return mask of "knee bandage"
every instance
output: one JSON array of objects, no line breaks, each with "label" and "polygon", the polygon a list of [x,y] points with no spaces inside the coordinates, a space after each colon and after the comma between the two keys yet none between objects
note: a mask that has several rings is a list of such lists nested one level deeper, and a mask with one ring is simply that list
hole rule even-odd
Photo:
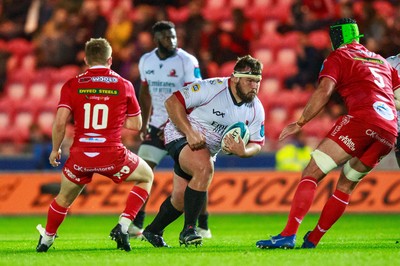
[{"label": "knee bandage", "polygon": [[351,167],[349,161],[347,161],[344,166],[343,171],[343,172],[347,179],[354,182],[358,182],[366,175],[371,171],[365,172],[359,172]]},{"label": "knee bandage", "polygon": [[323,152],[317,149],[311,153],[311,155],[319,168],[320,168],[322,172],[326,174],[330,172],[333,169],[337,167],[337,165],[336,163],[330,156]]}]

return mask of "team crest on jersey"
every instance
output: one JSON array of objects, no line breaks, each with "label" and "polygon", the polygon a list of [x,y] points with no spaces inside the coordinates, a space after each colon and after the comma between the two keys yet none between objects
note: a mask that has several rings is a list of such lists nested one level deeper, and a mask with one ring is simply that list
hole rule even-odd
[{"label": "team crest on jersey", "polygon": [[191,90],[194,92],[198,92],[199,91],[201,87],[200,84],[195,84],[191,86]]},{"label": "team crest on jersey", "polygon": [[176,71],[177,70],[174,69],[170,70],[170,71],[168,75],[170,77],[177,77]]}]

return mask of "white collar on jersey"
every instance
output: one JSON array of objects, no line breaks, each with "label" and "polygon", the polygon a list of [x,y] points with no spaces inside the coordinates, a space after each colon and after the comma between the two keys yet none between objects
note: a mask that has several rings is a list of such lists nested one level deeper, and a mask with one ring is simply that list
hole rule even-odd
[{"label": "white collar on jersey", "polygon": [[91,66],[90,69],[106,68],[108,68],[106,66],[102,65],[93,65],[95,66]]}]

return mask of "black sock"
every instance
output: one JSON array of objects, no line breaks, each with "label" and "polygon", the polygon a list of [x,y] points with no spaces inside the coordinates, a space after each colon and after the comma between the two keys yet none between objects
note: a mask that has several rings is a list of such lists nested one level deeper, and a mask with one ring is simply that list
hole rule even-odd
[{"label": "black sock", "polygon": [[146,227],[146,231],[147,230],[156,234],[162,235],[164,230],[167,226],[178,218],[179,218],[182,213],[182,212],[176,209],[171,203],[171,197],[169,196],[162,204],[160,207],[159,211],[154,219],[151,224]]},{"label": "black sock", "polygon": [[199,216],[200,212],[203,207],[206,198],[207,192],[203,191],[198,191],[191,189],[188,185],[187,187],[184,196],[184,203],[185,221],[184,228],[188,227],[186,226],[191,226],[195,227],[196,226],[196,222]]},{"label": "black sock", "polygon": [[198,222],[198,227],[201,227],[203,229],[208,230],[208,218],[209,214],[208,213],[204,213],[203,215],[203,213],[199,215]]},{"label": "black sock", "polygon": [[145,211],[140,210],[137,214],[134,220],[133,219],[133,224],[136,226],[141,229],[143,228],[144,220],[146,215]]}]

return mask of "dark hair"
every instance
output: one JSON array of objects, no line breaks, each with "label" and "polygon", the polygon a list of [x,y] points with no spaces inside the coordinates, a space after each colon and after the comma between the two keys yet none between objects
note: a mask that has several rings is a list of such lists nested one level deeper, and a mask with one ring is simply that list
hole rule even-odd
[{"label": "dark hair", "polygon": [[258,60],[249,55],[244,56],[239,58],[238,59],[234,67],[234,71],[236,72],[240,72],[244,71],[248,68],[252,69],[251,70],[250,73],[257,75],[261,75],[262,74],[263,64]]},{"label": "dark hair", "polygon": [[174,29],[175,27],[174,23],[170,21],[158,21],[153,25],[152,30],[153,34],[166,30]]},{"label": "dark hair", "polygon": [[357,24],[355,20],[351,18],[341,18],[331,25],[329,33],[333,49],[335,50],[342,45],[350,43],[354,40],[360,41],[359,40],[359,38],[363,36],[359,34],[359,32]]}]

